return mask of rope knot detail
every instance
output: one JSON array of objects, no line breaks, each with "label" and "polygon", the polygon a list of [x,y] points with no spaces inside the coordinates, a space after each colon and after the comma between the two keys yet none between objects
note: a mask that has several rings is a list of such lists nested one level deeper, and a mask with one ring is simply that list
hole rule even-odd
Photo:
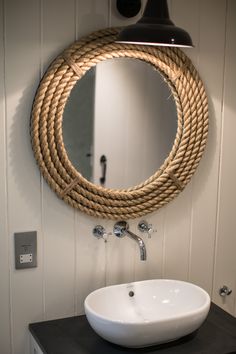
[{"label": "rope knot detail", "polygon": [[76,185],[80,180],[80,177],[76,177],[70,184],[65,187],[65,189],[61,192],[61,196],[63,199],[66,195],[70,194],[69,193]]},{"label": "rope knot detail", "polygon": [[68,56],[64,55],[62,56],[67,65],[70,67],[79,78],[82,76],[83,76],[83,71],[80,67],[73,59],[74,58],[72,58]]},{"label": "rope knot detail", "polygon": [[182,66],[177,70],[176,70],[171,78],[171,80],[175,82],[177,80],[183,75],[184,75],[186,70],[188,67],[188,63],[190,62],[186,59]]}]

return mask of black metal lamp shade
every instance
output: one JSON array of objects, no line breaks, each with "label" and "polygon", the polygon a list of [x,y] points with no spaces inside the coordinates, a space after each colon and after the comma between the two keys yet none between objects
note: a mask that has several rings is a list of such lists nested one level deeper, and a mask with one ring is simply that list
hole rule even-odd
[{"label": "black metal lamp shade", "polygon": [[117,42],[122,42],[136,44],[164,46],[187,47],[193,47],[193,44],[190,35],[184,30],[178,27],[176,27],[169,17],[169,13],[167,4],[167,0],[148,0],[144,13],[143,17],[135,24],[125,27],[120,33],[117,38]]}]

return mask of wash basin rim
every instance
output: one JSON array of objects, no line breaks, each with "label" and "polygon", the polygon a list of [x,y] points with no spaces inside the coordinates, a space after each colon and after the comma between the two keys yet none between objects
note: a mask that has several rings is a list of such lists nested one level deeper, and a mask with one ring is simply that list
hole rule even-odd
[{"label": "wash basin rim", "polygon": [[[99,288],[91,292],[86,298],[84,302],[85,312],[88,310],[91,314],[101,319],[101,320],[116,324],[133,325],[143,325],[144,323],[149,324],[153,324],[157,322],[159,323],[163,322],[173,321],[173,319],[178,320],[187,318],[201,313],[210,307],[211,300],[209,294],[203,289],[199,286],[190,282],[180,280],[168,279],[152,279],[146,280],[136,281],[128,283],[124,283],[115,285],[111,285]],[[153,320],[149,320],[131,321],[127,320],[113,319],[107,316],[102,315],[101,313],[94,310],[88,303],[90,298],[92,298],[96,294],[108,289],[116,287],[118,288],[127,286],[127,290],[128,289],[135,285],[146,283],[153,283],[151,282],[169,283],[186,284],[191,287],[196,289],[201,292],[205,296],[205,300],[203,304],[195,309],[187,311],[185,311],[181,314],[173,314],[173,315],[161,318],[157,318]]]}]

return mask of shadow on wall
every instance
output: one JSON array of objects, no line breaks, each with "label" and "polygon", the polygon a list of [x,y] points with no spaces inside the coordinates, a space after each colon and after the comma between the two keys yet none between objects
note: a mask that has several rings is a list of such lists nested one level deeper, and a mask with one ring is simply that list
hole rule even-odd
[{"label": "shadow on wall", "polygon": [[193,184],[196,177],[198,181],[198,185],[202,187],[197,189],[198,193],[195,193],[193,200],[193,202],[197,202],[200,197],[201,199],[201,194],[206,189],[203,187],[207,182],[210,176],[209,172],[212,168],[214,160],[214,156],[216,152],[216,146],[220,143],[216,141],[217,131],[216,120],[216,114],[215,109],[210,95],[207,91],[209,110],[209,129],[206,147],[203,156],[195,173],[193,176]]},{"label": "shadow on wall", "polygon": [[[109,18],[109,7],[107,6],[106,5],[107,13],[102,13],[104,6],[101,6],[100,1],[96,1],[90,2],[92,1],[88,2],[88,6],[87,10],[85,9],[83,4],[83,15],[84,16],[80,17],[80,20],[78,24],[78,39],[79,39],[84,36],[89,34],[92,32],[109,26],[107,19]],[[92,25],[93,30],[91,32],[89,24],[93,24]],[[78,4],[78,11],[80,11],[80,7]]]},{"label": "shadow on wall", "polygon": [[25,202],[34,215],[38,215],[40,209],[39,205],[40,201],[40,173],[35,161],[31,145],[30,134],[30,123],[31,109],[35,92],[35,83],[39,81],[35,78],[28,84],[26,89],[22,91],[22,94],[12,120],[12,124],[10,127],[8,147],[9,161],[9,168],[11,172],[9,177],[13,179],[13,183],[16,187],[11,190],[12,183],[10,183],[9,188],[10,202],[14,203],[14,190],[18,191],[20,196]]}]

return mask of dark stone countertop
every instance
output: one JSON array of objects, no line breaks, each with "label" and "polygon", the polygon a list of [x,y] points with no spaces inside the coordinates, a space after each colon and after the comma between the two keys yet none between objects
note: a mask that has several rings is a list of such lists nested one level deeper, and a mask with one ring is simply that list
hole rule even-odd
[{"label": "dark stone countertop", "polygon": [[56,320],[42,322],[30,324],[29,329],[44,354],[138,354],[155,354],[159,353],[164,354],[223,354],[236,353],[236,319],[212,303],[212,305],[207,319],[198,331],[174,342],[157,346],[140,349],[130,349],[111,344],[98,336],[89,325],[85,316],[79,316]]}]

